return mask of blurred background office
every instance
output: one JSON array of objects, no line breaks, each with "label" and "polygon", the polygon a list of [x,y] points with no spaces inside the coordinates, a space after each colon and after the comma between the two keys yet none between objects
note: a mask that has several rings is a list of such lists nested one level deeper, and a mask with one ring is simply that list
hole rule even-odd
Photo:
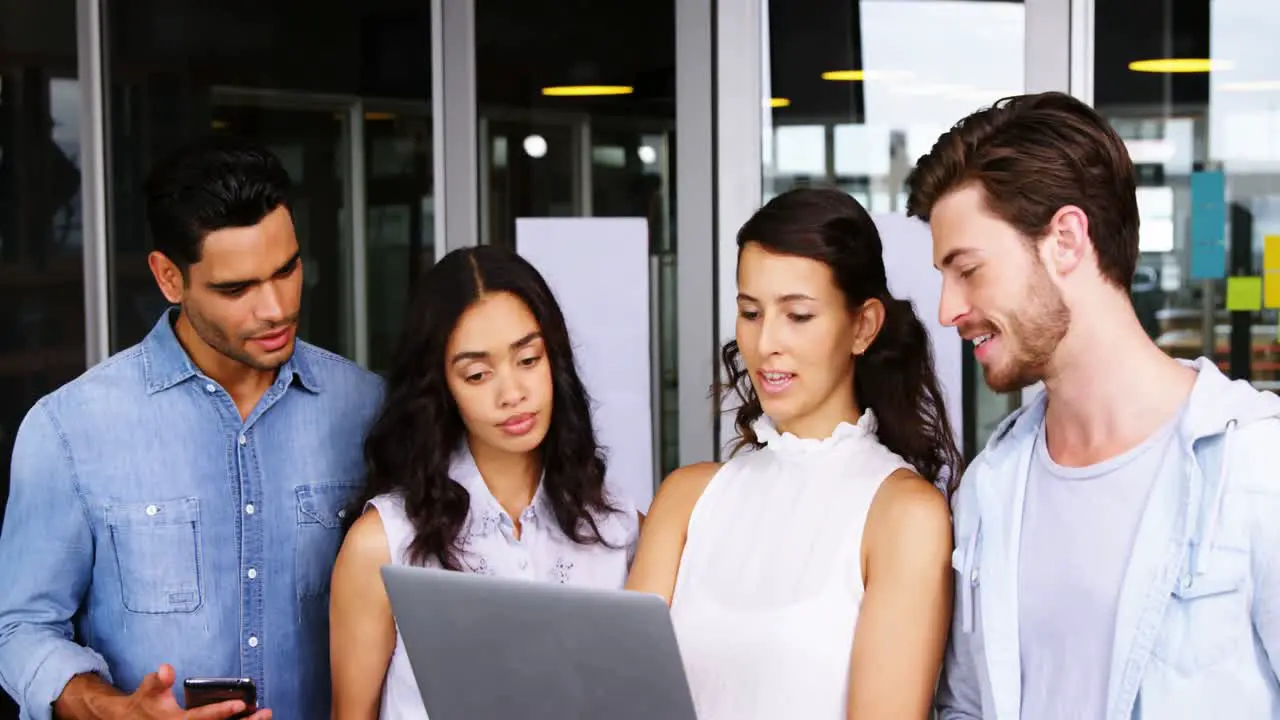
[{"label": "blurred background office", "polygon": [[[1220,171],[1226,183],[1225,275],[1262,277],[1265,238],[1280,232],[1280,6],[1270,0],[774,0],[310,0],[41,0],[0,0],[0,501],[7,495],[9,453],[16,428],[34,400],[143,336],[164,304],[144,264],[149,244],[139,187],[151,164],[201,132],[236,132],[263,141],[281,156],[299,186],[295,214],[307,270],[302,337],[378,371],[386,369],[411,282],[445,250],[476,243],[513,244],[517,217],[645,216],[650,228],[651,345],[654,427],[655,481],[677,465],[717,456],[722,423],[711,395],[715,349],[732,325],[732,234],[755,206],[791,186],[836,183],[876,212],[903,212],[903,179],[913,163],[954,120],[1002,96],[1030,90],[1065,89],[1098,106],[1130,145],[1141,183],[1142,257],[1132,292],[1144,324],[1164,349],[1183,358],[1209,353],[1229,372],[1269,389],[1280,387],[1276,311],[1238,296],[1228,310],[1226,279],[1192,275],[1190,177],[1196,171]],[[1023,398],[988,392],[966,351],[962,412],[966,453],[974,455],[999,420]]]}]

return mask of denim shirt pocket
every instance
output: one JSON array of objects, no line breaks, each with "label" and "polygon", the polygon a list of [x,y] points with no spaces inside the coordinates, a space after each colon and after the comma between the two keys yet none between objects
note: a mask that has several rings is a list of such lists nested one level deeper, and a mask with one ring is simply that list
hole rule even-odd
[{"label": "denim shirt pocket", "polygon": [[343,537],[343,527],[351,500],[359,489],[356,485],[345,483],[318,483],[295,487],[297,508],[296,519],[297,529],[295,550],[297,593],[299,600],[328,597],[332,571]]},{"label": "denim shirt pocket", "polygon": [[201,529],[198,498],[188,498],[139,503],[118,503],[104,505],[105,523],[110,536],[118,568],[123,606],[130,612],[145,614],[191,613],[202,605]]},{"label": "denim shirt pocket", "polygon": [[1249,593],[1249,554],[1243,551],[1215,549],[1204,572],[1194,577],[1183,577],[1172,591],[1161,632],[1153,651],[1156,659],[1184,676],[1206,670],[1229,659],[1243,650],[1252,653],[1252,627]]}]

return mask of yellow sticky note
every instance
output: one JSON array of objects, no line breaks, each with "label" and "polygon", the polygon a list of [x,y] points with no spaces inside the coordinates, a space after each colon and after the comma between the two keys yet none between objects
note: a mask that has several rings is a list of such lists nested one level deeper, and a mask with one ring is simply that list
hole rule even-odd
[{"label": "yellow sticky note", "polygon": [[1280,269],[1267,270],[1264,277],[1264,306],[1267,308],[1280,308]]},{"label": "yellow sticky note", "polygon": [[1260,310],[1262,306],[1263,287],[1262,278],[1255,276],[1237,276],[1227,278],[1226,301],[1226,309],[1230,311],[1253,311]]},{"label": "yellow sticky note", "polygon": [[1264,237],[1263,271],[1280,270],[1280,235],[1270,235]]}]

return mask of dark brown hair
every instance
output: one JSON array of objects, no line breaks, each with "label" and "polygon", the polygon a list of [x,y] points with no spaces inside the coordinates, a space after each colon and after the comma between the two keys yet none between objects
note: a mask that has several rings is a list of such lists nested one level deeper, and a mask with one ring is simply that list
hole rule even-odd
[{"label": "dark brown hair", "polygon": [[[755,242],[771,252],[813,259],[827,266],[851,310],[874,298],[883,304],[885,311],[883,326],[865,353],[854,359],[854,398],[860,407],[872,409],[877,418],[879,440],[889,449],[910,463],[924,478],[953,492],[959,481],[963,463],[954,438],[933,363],[930,339],[911,302],[893,297],[889,292],[878,229],[863,207],[848,194],[835,189],[798,188],[779,195],[754,214],[740,230],[737,237],[739,257],[747,242]],[[751,426],[763,411],[735,340],[724,345],[720,356],[729,380],[724,390],[735,393],[741,402],[735,418],[739,449],[760,444]]]},{"label": "dark brown hair", "polygon": [[920,158],[908,178],[907,214],[928,221],[935,204],[947,194],[973,181],[981,185],[989,209],[1025,236],[1038,241],[1043,235],[1057,210],[1070,204],[1079,207],[1086,215],[1101,275],[1127,293],[1137,263],[1139,222],[1134,168],[1123,141],[1097,112],[1077,99],[1059,91],[1007,97],[963,119],[940,137],[929,153]]}]

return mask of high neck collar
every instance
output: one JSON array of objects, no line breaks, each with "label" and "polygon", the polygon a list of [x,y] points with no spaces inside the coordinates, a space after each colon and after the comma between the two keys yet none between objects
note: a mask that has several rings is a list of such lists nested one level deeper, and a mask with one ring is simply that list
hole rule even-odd
[{"label": "high neck collar", "polygon": [[866,408],[856,423],[840,422],[829,436],[825,438],[801,438],[789,432],[779,432],[773,422],[767,415],[763,415],[751,425],[759,442],[774,451],[789,455],[803,455],[829,452],[837,448],[854,445],[864,440],[876,441],[877,420],[872,410]]}]

